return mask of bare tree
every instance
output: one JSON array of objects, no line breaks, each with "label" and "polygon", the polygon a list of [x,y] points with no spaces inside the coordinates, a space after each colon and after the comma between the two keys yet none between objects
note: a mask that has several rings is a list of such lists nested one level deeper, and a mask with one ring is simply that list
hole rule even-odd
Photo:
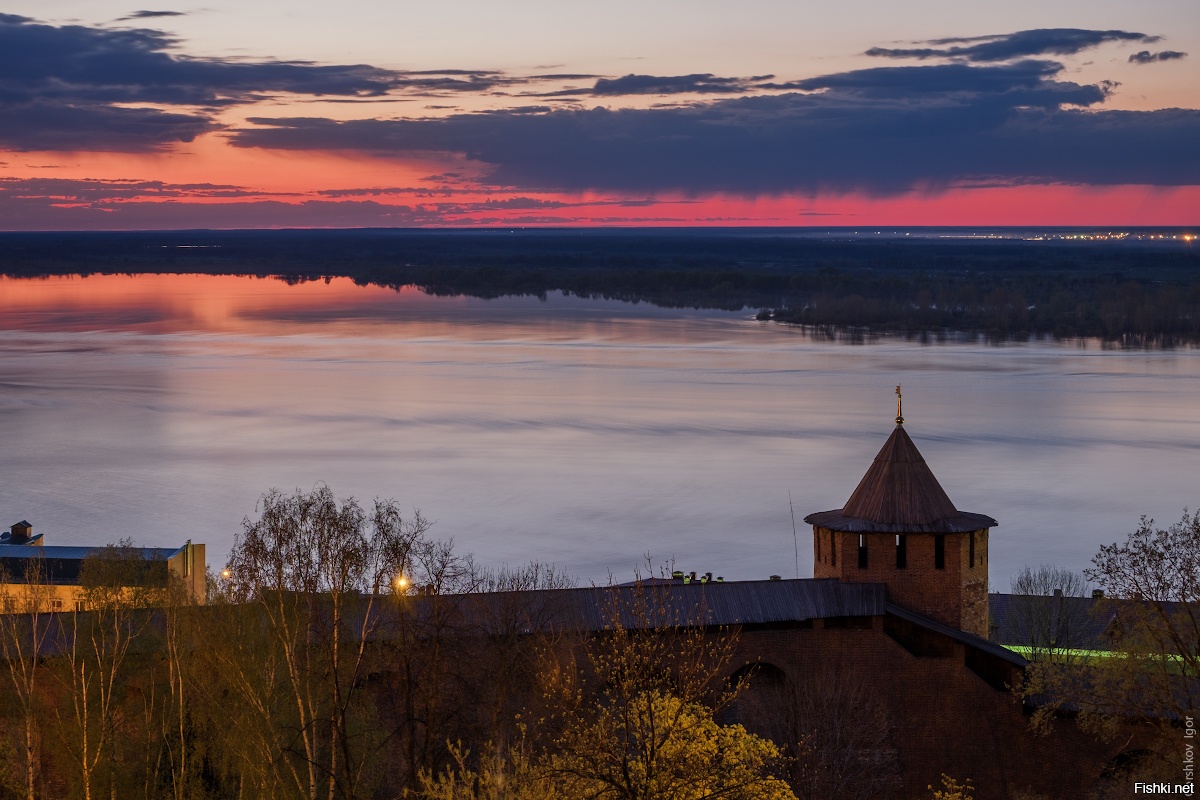
[{"label": "bare tree", "polygon": [[848,800],[885,797],[902,786],[898,751],[895,745],[897,725],[870,678],[852,664],[839,664],[810,674],[789,689],[785,712],[789,734],[786,741],[793,756],[792,773],[798,796],[815,800],[834,797]]},{"label": "bare tree", "polygon": [[39,723],[41,715],[37,700],[44,646],[50,632],[53,588],[48,584],[45,561],[38,552],[33,558],[23,559],[23,573],[18,581],[0,568],[0,654],[7,664],[7,673],[14,691],[22,724],[22,739],[20,748],[26,799],[34,800],[38,793],[41,731]]},{"label": "bare tree", "polygon": [[1073,658],[1077,650],[1087,644],[1086,634],[1090,627],[1089,606],[1077,599],[1087,596],[1089,586],[1083,575],[1055,565],[1044,564],[1034,569],[1027,566],[1011,580],[1012,595],[1006,622],[1012,635],[1028,648],[1030,660],[1049,659],[1061,661]]},{"label": "bare tree", "polygon": [[1058,709],[1068,707],[1084,729],[1114,743],[1128,742],[1135,730],[1140,741],[1137,751],[1122,753],[1122,766],[1107,783],[1104,796],[1126,796],[1135,781],[1162,781],[1178,775],[1178,721],[1197,716],[1200,706],[1200,515],[1184,513],[1180,521],[1161,529],[1145,516],[1124,542],[1102,546],[1084,575],[1103,589],[1104,597],[1095,610],[1106,621],[1107,647],[1102,657],[1080,659],[1072,663],[1034,662],[1026,672],[1026,679],[1020,690],[1022,697],[1038,707],[1031,720],[1036,728],[1048,733],[1050,720]]},{"label": "bare tree", "polygon": [[[424,544],[428,523],[417,513],[405,520],[394,502],[376,501],[370,515],[351,497],[339,504],[329,487],[321,485],[311,492],[286,496],[273,489],[260,500],[261,517],[245,522],[227,566],[230,597],[251,611],[232,610],[241,627],[262,619],[267,647],[234,645],[226,665],[235,678],[236,700],[258,711],[259,754],[277,765],[272,790],[304,797],[354,798],[369,794],[366,788],[375,773],[367,771],[378,755],[377,731],[360,723],[372,710],[362,694],[370,649],[385,620],[381,599],[397,590]],[[286,716],[276,716],[281,698],[289,704]],[[290,730],[279,736],[281,726],[290,719]]]},{"label": "bare tree", "polygon": [[79,601],[71,611],[60,616],[58,630],[56,676],[69,701],[54,706],[61,735],[72,762],[85,800],[91,800],[106,788],[110,797],[115,798],[121,772],[118,755],[122,728],[128,720],[124,698],[130,678],[129,656],[133,643],[146,632],[152,617],[147,609],[161,602],[166,582],[167,569],[165,561],[148,559],[127,539],[85,559],[81,568]]},{"label": "bare tree", "polygon": [[1185,508],[1181,520],[1165,528],[1156,528],[1153,520],[1142,516],[1138,529],[1130,534],[1125,543],[1102,546],[1085,574],[1103,588],[1112,622],[1109,628],[1114,650],[1123,656],[1119,663],[1133,669],[1106,672],[1138,681],[1124,706],[1126,711],[1152,717],[1194,718],[1200,710],[1200,687],[1194,679],[1200,677],[1200,511],[1190,515]]}]

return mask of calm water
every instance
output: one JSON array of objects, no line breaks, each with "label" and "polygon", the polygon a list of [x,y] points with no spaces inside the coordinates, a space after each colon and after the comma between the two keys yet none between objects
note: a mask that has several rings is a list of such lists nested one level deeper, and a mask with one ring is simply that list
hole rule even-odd
[{"label": "calm water", "polygon": [[892,428],[895,383],[904,384],[906,426],[958,508],[993,515],[992,583],[1001,590],[1022,565],[1050,562],[1081,569],[1100,544],[1123,538],[1145,513],[1167,523],[1200,502],[1200,351],[1124,352],[1079,345],[922,344],[891,340],[865,345],[827,343],[740,315],[555,298],[484,301],[360,287],[343,280],[290,286],[275,280],[193,276],[93,277],[27,281],[0,279],[0,434],[6,468],[0,481],[0,525],[26,518],[53,544],[101,544],[127,536],[152,547],[202,540],[217,567],[262,491],[328,484],[340,495],[391,497],[437,521],[435,532],[489,564],[552,561],[585,581],[628,578],[645,558],[736,579],[796,574],[789,494],[799,523],[800,575],[811,575],[810,539],[801,517],[843,505]]}]

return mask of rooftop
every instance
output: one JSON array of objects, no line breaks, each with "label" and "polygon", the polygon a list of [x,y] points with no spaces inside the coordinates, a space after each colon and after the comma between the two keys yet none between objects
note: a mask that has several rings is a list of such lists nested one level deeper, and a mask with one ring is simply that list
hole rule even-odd
[{"label": "rooftop", "polygon": [[997,526],[997,520],[985,515],[959,511],[948,496],[904,428],[899,422],[843,508],[811,514],[805,517],[805,523],[846,532],[919,533],[951,533],[966,532]]}]

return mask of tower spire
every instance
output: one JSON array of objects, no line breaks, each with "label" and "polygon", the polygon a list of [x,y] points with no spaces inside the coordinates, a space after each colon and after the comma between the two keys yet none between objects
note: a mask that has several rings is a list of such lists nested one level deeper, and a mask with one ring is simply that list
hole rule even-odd
[{"label": "tower spire", "polygon": [[902,415],[902,402],[901,385],[896,385],[897,407],[897,414],[895,420],[898,426],[904,424],[904,419]]}]

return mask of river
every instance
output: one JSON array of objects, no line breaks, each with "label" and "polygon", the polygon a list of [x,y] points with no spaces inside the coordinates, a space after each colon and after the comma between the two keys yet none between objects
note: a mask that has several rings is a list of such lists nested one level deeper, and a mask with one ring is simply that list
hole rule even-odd
[{"label": "river", "polygon": [[992,344],[976,341],[926,342],[887,338],[865,343],[832,342],[739,313],[685,310],[561,297],[485,300],[358,286],[345,279],[297,284],[241,276],[98,276],[0,281],[0,431],[5,467],[0,485],[0,525],[28,519],[49,544],[102,544],[128,537],[147,547],[205,541],[211,566],[219,568],[260,495],[272,486],[289,492],[325,482],[340,496],[392,498],[436,521],[433,533],[489,565],[553,562],[584,583],[629,579],[647,564],[713,572],[731,580],[812,574],[811,537],[801,518],[843,505],[893,427],[895,384],[903,384],[906,427],[956,506],[995,517],[990,562],[992,587],[1004,591],[1019,568],[1048,562],[1081,570],[1101,544],[1123,539],[1144,513],[1168,524],[1200,499],[1200,350],[1122,351],[1095,342]]}]

